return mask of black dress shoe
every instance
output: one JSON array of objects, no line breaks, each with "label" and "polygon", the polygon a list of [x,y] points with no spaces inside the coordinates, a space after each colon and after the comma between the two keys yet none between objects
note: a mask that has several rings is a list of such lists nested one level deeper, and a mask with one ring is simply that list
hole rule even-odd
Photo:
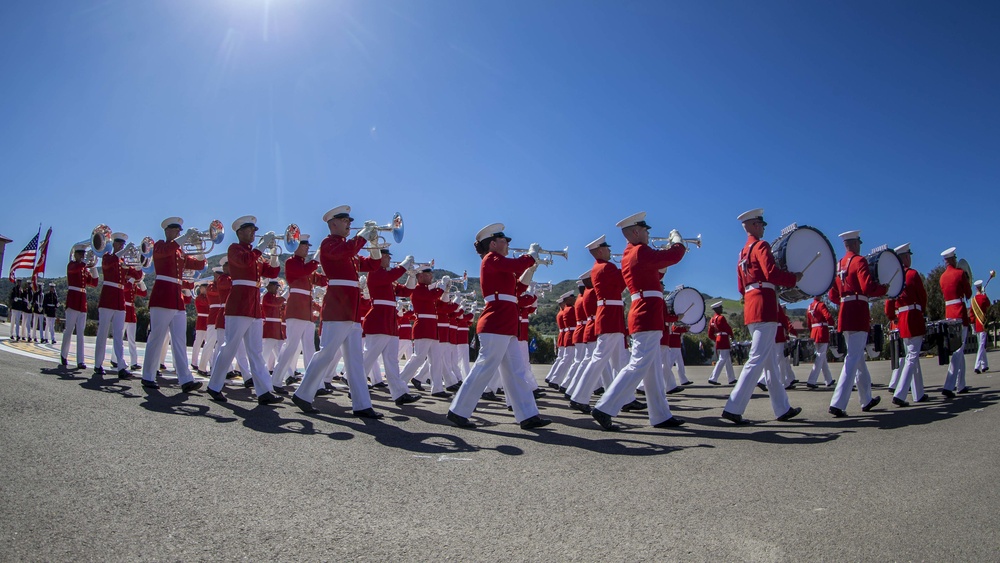
[{"label": "black dress shoe", "polygon": [[334,389],[332,385],[325,385],[316,391],[316,396],[324,396],[331,395]]},{"label": "black dress shoe", "polygon": [[284,398],[276,395],[270,392],[268,392],[257,397],[258,404],[263,405],[274,404],[283,402]]},{"label": "black dress shoe", "polygon": [[226,375],[226,379],[234,379],[238,376],[237,372],[233,371],[229,371]]},{"label": "black dress shoe", "polygon": [[353,411],[353,415],[357,417],[363,418],[374,419],[376,420],[384,418],[384,414],[376,412],[373,408],[368,408],[361,410],[357,411]]},{"label": "black dress shoe", "polygon": [[204,382],[198,381],[192,381],[182,385],[181,390],[185,393],[190,393],[195,391],[201,388]]},{"label": "black dress shoe", "polygon": [[693,381],[689,381],[682,383],[683,386],[684,384],[685,386],[693,384]]},{"label": "black dress shoe", "polygon": [[549,419],[544,419],[537,415],[531,417],[520,422],[521,429],[526,430],[543,427],[549,425],[552,421]]},{"label": "black dress shoe", "polygon": [[463,428],[474,428],[476,425],[467,418],[459,415],[449,410],[447,414],[447,420],[448,420],[458,427]]},{"label": "black dress shoe", "polygon": [[947,389],[942,389],[942,395],[943,395],[948,398],[955,398],[956,394],[952,391]]},{"label": "black dress shoe", "polygon": [[424,390],[423,389],[423,385],[420,381],[413,377],[410,381],[414,388],[420,391]]},{"label": "black dress shoe", "polygon": [[593,411],[590,406],[586,404],[576,402],[571,400],[570,403],[571,408],[579,411],[584,414],[589,414]]},{"label": "black dress shoe", "polygon": [[445,388],[447,392],[448,391],[453,393],[455,392],[461,387],[461,383],[456,383]]},{"label": "black dress shoe", "polygon": [[244,389],[245,388],[250,388],[254,385],[252,377],[247,377],[249,378],[246,378],[243,384]]},{"label": "black dress shoe", "polygon": [[966,394],[970,392],[971,391],[971,387],[967,386],[957,392],[959,394]]},{"label": "black dress shoe", "polygon": [[844,410],[834,407],[829,407],[828,412],[832,415],[837,418],[842,418],[848,416]]},{"label": "black dress shoe", "polygon": [[537,399],[544,396],[545,394],[544,390],[543,390],[539,388],[538,389],[534,389],[532,392],[534,398]]},{"label": "black dress shoe", "polygon": [[817,389],[818,387],[818,385],[810,383],[806,383],[806,387],[810,389]]},{"label": "black dress shoe", "polygon": [[166,370],[166,368],[165,364],[161,363],[159,366],[159,369],[162,370]]},{"label": "black dress shoe", "polygon": [[931,399],[930,398],[926,393],[924,395],[919,398],[914,400],[914,403],[920,403],[927,402]]},{"label": "black dress shoe", "polygon": [[571,394],[570,394],[567,392],[563,394],[563,398],[568,401],[571,400]]},{"label": "black dress shoe", "polygon": [[141,365],[137,364],[133,364],[130,368],[131,370],[136,371],[141,369]]},{"label": "black dress shoe", "polygon": [[60,362],[63,367],[68,367],[68,361],[66,357],[61,357],[61,362]]},{"label": "black dress shoe", "polygon": [[827,388],[834,387],[836,386],[836,382],[835,380],[825,384]]},{"label": "black dress shoe", "polygon": [[283,396],[287,396],[290,394],[287,390],[280,386],[273,388],[273,393]]},{"label": "black dress shoe", "polygon": [[208,394],[213,401],[221,403],[225,403],[229,401],[221,391],[215,391],[209,388],[207,391]]},{"label": "black dress shoe", "polygon": [[594,391],[594,395],[599,396],[603,396],[604,392],[605,394],[605,390],[602,386]]},{"label": "black dress shoe", "polygon": [[684,423],[684,421],[673,416],[669,418],[652,426],[655,428],[669,428],[682,426]]},{"label": "black dress shoe", "polygon": [[787,390],[791,390],[795,388],[796,382],[792,381],[794,382],[790,383],[784,387],[786,391]]},{"label": "black dress shoe", "polygon": [[977,374],[981,374],[982,373],[981,370],[977,369],[976,369],[973,371]]},{"label": "black dress shoe", "polygon": [[905,401],[894,397],[892,399],[892,403],[897,406],[900,407],[908,407],[909,405],[910,404]]},{"label": "black dress shoe", "polygon": [[150,381],[143,379],[142,382],[142,387],[149,389],[159,389],[160,387],[158,383],[154,381]]},{"label": "black dress shoe", "polygon": [[722,384],[717,381],[708,380],[708,384],[718,386]]},{"label": "black dress shoe", "polygon": [[381,389],[389,387],[385,381],[374,384],[372,387],[376,389]]},{"label": "black dress shoe", "polygon": [[442,392],[431,393],[432,398],[433,397],[442,398],[448,398],[452,397],[452,394],[445,391],[440,391]]},{"label": "black dress shoe", "polygon": [[393,401],[397,406],[401,406],[407,404],[416,402],[420,400],[421,396],[416,394],[405,393]]},{"label": "black dress shoe", "polygon": [[646,394],[646,392],[642,389],[638,389],[634,392],[638,395],[642,395],[645,396]]},{"label": "black dress shoe", "polygon": [[787,421],[795,417],[803,410],[799,407],[790,407],[788,411],[782,415],[777,418],[778,421]]},{"label": "black dress shoe", "polygon": [[625,412],[641,411],[646,409],[647,405],[641,402],[636,399],[622,407],[621,410]]},{"label": "black dress shoe", "polygon": [[106,373],[103,367],[99,366],[94,368],[94,374],[97,375],[102,375],[100,376],[106,375]]},{"label": "black dress shoe", "polygon": [[110,365],[113,368],[117,368],[117,363],[113,361],[109,361]]},{"label": "black dress shoe", "polygon": [[862,412],[869,412],[873,408],[879,404],[881,399],[880,396],[875,396],[869,403],[862,407]]},{"label": "black dress shoe", "polygon": [[613,419],[610,415],[595,408],[591,410],[591,415],[604,430],[609,431],[617,430],[618,427],[613,423]]},{"label": "black dress shoe", "polygon": [[[673,388],[667,391],[666,390],[666,394],[675,394],[680,392],[684,390],[682,386],[677,386]],[[638,395],[638,390],[637,393]]]},{"label": "black dress shoe", "polygon": [[482,400],[497,401],[499,400],[499,397],[492,391],[487,391],[482,393],[481,398]]},{"label": "black dress shoe", "polygon": [[553,382],[547,382],[548,387],[555,390],[559,389],[559,385]]},{"label": "black dress shoe", "polygon": [[762,383],[758,383],[757,386],[759,389],[766,392],[768,390],[766,384]]},{"label": "black dress shoe", "polygon": [[743,425],[749,423],[742,415],[731,413],[724,410],[722,413],[722,417],[732,422],[737,425]]},{"label": "black dress shoe", "polygon": [[895,393],[896,389],[895,388],[890,386],[886,388],[891,392],[889,393]]},{"label": "black dress shoe", "polygon": [[84,363],[78,363],[77,366],[78,369],[86,369],[87,367],[88,366]]},{"label": "black dress shoe", "polygon": [[119,369],[117,375],[118,379],[123,380],[128,380],[133,379],[133,376],[128,370],[124,369]]},{"label": "black dress shoe", "polygon": [[562,386],[561,386],[558,388],[559,392],[564,394],[567,392],[567,388]]},{"label": "black dress shoe", "polygon": [[303,412],[308,414],[317,413],[320,411],[314,407],[313,407],[312,403],[304,400],[297,396],[298,395],[293,394],[291,398],[292,402]]}]

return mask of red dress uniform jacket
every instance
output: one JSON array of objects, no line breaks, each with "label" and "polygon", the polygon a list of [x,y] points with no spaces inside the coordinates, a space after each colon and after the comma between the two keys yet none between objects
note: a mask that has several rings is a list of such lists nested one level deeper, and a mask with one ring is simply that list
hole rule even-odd
[{"label": "red dress uniform jacket", "polygon": [[125,285],[125,323],[136,323],[137,319],[135,311],[135,301],[136,297],[146,297],[147,291],[137,288],[137,282],[130,280]]},{"label": "red dress uniform jacket", "polygon": [[398,335],[400,340],[412,340],[414,315],[412,311],[405,311],[402,316],[398,316]]},{"label": "red dress uniform jacket", "polygon": [[261,251],[254,248],[249,244],[234,243],[229,246],[228,253],[230,271],[233,287],[226,301],[225,314],[229,317],[237,316],[255,318],[262,318],[260,302],[260,281],[261,277],[273,278],[278,276],[280,268],[272,266],[263,260]]},{"label": "red dress uniform jacket", "polygon": [[320,248],[320,262],[328,279],[328,288],[323,303],[322,318],[323,322],[348,321],[355,321],[360,297],[360,290],[358,286],[358,272],[371,272],[382,265],[380,261],[356,256],[367,242],[364,238],[354,237],[350,239],[335,235],[329,235],[322,242]]},{"label": "red dress uniform jacket", "polygon": [[316,273],[320,263],[314,260],[307,261],[303,258],[294,255],[285,262],[285,275],[289,288],[289,292],[286,304],[286,318],[308,321],[313,321],[312,312],[313,305],[312,294],[313,286],[324,286],[329,282],[325,276]]},{"label": "red dress uniform jacket", "polygon": [[737,269],[738,289],[744,300],[744,323],[748,325],[760,322],[778,322],[778,305],[775,286],[792,287],[796,284],[795,274],[779,269],[775,264],[769,243],[763,241],[752,235],[748,235],[747,241],[740,255],[740,259]]},{"label": "red dress uniform jacket", "polygon": [[285,306],[285,299],[281,296],[265,293],[261,299],[261,310],[263,317],[263,338],[269,339],[284,340],[285,336],[282,323],[283,313]]},{"label": "red dress uniform jacket", "polygon": [[889,298],[884,301],[884,309],[883,311],[889,321],[889,331],[898,330],[896,311],[895,313],[896,305],[894,299]]},{"label": "red dress uniform jacket", "polygon": [[855,331],[869,332],[870,328],[870,315],[868,298],[885,296],[887,289],[877,284],[871,276],[869,266],[865,258],[852,252],[848,251],[838,264],[838,271],[829,294],[830,300],[835,303],[840,303],[838,325],[840,332]]},{"label": "red dress uniform jacket", "polygon": [[86,287],[97,287],[97,278],[92,276],[90,271],[83,262],[70,262],[67,267],[67,279],[68,289],[65,308],[81,312],[87,312],[87,302]]},{"label": "red dress uniform jacket", "polygon": [[829,333],[829,329],[833,322],[833,320],[825,303],[815,298],[807,310],[807,321],[810,327],[810,336],[813,341],[818,344],[829,343],[830,339]]},{"label": "red dress uniform jacket", "polygon": [[790,321],[785,312],[779,307],[778,314],[778,327],[775,338],[775,343],[784,343],[788,340],[789,334],[795,335],[795,332],[791,325]]},{"label": "red dress uniform jacket", "polygon": [[576,317],[575,306],[567,306],[564,310],[564,323],[566,328],[564,344],[565,347],[572,347],[574,344],[574,336],[576,328]]},{"label": "red dress uniform jacket", "polygon": [[186,255],[175,241],[165,241],[161,240],[154,243],[153,260],[156,277],[149,300],[149,308],[154,307],[181,310],[185,310],[185,304],[181,294],[183,270],[202,270],[207,262]]},{"label": "red dress uniform jacket", "polygon": [[218,290],[221,308],[220,306],[216,318],[216,329],[225,329],[225,305],[231,292],[233,286],[231,277],[226,274],[221,274],[216,282]]},{"label": "red dress uniform jacket", "polygon": [[904,274],[905,284],[902,293],[892,300],[895,308],[894,313],[901,338],[910,338],[926,334],[926,325],[923,311],[926,307],[927,296],[921,277],[915,269],[907,269]]},{"label": "red dress uniform jacket", "polygon": [[580,294],[576,299],[574,305],[575,327],[573,335],[573,344],[580,344],[585,343],[585,340],[587,316],[584,301],[584,295],[588,290],[584,290],[584,294]]},{"label": "red dress uniform jacket", "polygon": [[209,308],[207,320],[207,327],[213,329],[215,328],[219,312],[224,308],[224,304],[220,299],[220,295],[217,284],[213,281],[208,284],[205,293],[209,304]]},{"label": "red dress uniform jacket", "polygon": [[405,297],[411,295],[411,290],[403,286],[395,286],[394,282],[400,278],[405,272],[405,268],[397,267],[387,269],[378,269],[368,273],[367,284],[372,303],[372,308],[365,316],[363,330],[365,334],[377,334],[395,336],[399,335],[396,302],[397,296]]},{"label": "red dress uniform jacket", "polygon": [[668,342],[667,347],[678,349],[682,347],[682,335],[688,331],[688,328],[674,325],[670,325],[669,328]]},{"label": "red dress uniform jacket", "polygon": [[720,314],[715,314],[710,320],[708,328],[708,337],[714,340],[716,350],[728,350],[731,346],[731,340],[732,330],[725,316]]},{"label": "red dress uniform jacket", "polygon": [[[977,293],[973,298],[979,306],[980,311],[982,312],[984,316],[987,314],[990,306],[990,301],[987,295]],[[982,324],[974,313],[970,313],[970,321],[975,325],[974,331],[978,333],[984,331],[984,328]]]},{"label": "red dress uniform jacket", "polygon": [[418,284],[413,290],[410,297],[415,317],[412,334],[413,340],[424,339],[437,339],[437,303],[444,291],[440,288],[431,289],[426,285]]},{"label": "red dress uniform jacket", "polygon": [[102,272],[104,276],[104,281],[102,286],[99,304],[99,308],[105,308],[124,312],[126,303],[124,286],[131,280],[137,280],[143,278],[140,270],[125,266],[121,258],[109,251],[102,258]]},{"label": "red dress uniform jacket", "polygon": [[456,320],[458,344],[461,345],[469,345],[469,327],[470,327],[475,316],[471,313],[464,313]]},{"label": "red dress uniform jacket", "polygon": [[945,270],[941,275],[939,282],[945,302],[945,319],[961,319],[964,326],[970,326],[970,321],[968,311],[964,299],[972,298],[972,292],[970,280],[964,270],[947,264]]},{"label": "red dress uniform jacket", "polygon": [[[359,297],[358,305],[355,314],[355,322],[359,323],[363,325],[365,318],[372,308],[372,304],[371,300],[366,298],[363,295]],[[362,325],[362,333],[365,334]]]},{"label": "red dress uniform jacket", "polygon": [[564,346],[564,337],[565,333],[564,318],[564,314],[565,308],[560,306],[559,310],[557,311],[555,319],[557,326],[558,332],[556,342],[556,347],[559,348]]},{"label": "red dress uniform jacket", "polygon": [[537,296],[522,294],[518,298],[519,322],[518,341],[528,341],[528,331],[530,324],[530,316],[536,309]]},{"label": "red dress uniform jacket", "polygon": [[598,308],[596,292],[591,288],[585,291],[583,302],[584,309],[586,316],[586,320],[584,328],[584,336],[583,343],[589,343],[596,342],[597,338],[596,327],[596,316]]},{"label": "red dress uniform jacket", "polygon": [[203,292],[195,297],[194,301],[196,312],[196,331],[202,330],[206,330],[208,326],[208,320],[210,308],[210,304],[206,292]]},{"label": "red dress uniform jacket", "polygon": [[458,305],[452,302],[444,302],[439,299],[436,303],[437,327],[437,340],[441,343],[451,343],[451,335],[450,331],[451,317],[458,308]]},{"label": "red dress uniform jacket", "polygon": [[664,301],[663,306],[663,311],[664,325],[660,341],[660,345],[669,347],[670,343],[672,323],[679,321],[679,316],[669,312]]},{"label": "red dress uniform jacket", "polygon": [[594,325],[595,337],[599,335],[624,332],[625,326],[624,304],[622,298],[622,292],[626,290],[626,285],[621,272],[616,265],[610,262],[597,260],[591,271],[591,275],[597,306]]},{"label": "red dress uniform jacket", "polygon": [[533,258],[527,255],[516,258],[508,258],[489,251],[482,259],[480,270],[480,277],[483,295],[486,302],[484,310],[477,324],[477,331],[481,333],[505,335],[515,337],[518,333],[519,319],[517,305],[516,288],[517,278],[527,269],[535,263]]},{"label": "red dress uniform jacket", "polygon": [[666,249],[660,250],[654,249],[647,245],[635,245],[629,242],[624,251],[622,261],[622,274],[627,288],[632,296],[632,301],[628,321],[628,329],[631,334],[647,331],[663,331],[665,309],[661,284],[662,275],[659,270],[677,263],[682,259],[686,251],[683,245],[675,244]]}]

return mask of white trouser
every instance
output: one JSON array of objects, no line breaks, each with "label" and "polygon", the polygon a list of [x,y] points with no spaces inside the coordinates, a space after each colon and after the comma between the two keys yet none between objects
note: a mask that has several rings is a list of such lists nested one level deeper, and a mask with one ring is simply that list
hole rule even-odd
[{"label": "white trouser", "polygon": [[[11,316],[11,320],[10,331],[9,337],[14,338],[15,337],[20,338],[20,328],[22,320],[22,313],[21,311],[10,309]],[[67,310],[67,316],[69,311]]]},{"label": "white trouser", "polygon": [[[245,344],[241,341],[237,350],[235,358],[236,362],[241,374],[250,374],[251,370]],[[216,347],[212,362],[213,373],[214,368],[217,363],[222,347],[226,342],[226,328],[220,329],[216,328]],[[227,374],[232,367],[232,359],[228,364],[224,366]]]},{"label": "white trouser", "polygon": [[617,373],[609,387],[595,406],[596,409],[612,417],[618,415],[622,407],[634,399],[634,392],[641,380],[644,385],[648,406],[649,421],[652,426],[672,417],[663,386],[663,366],[659,343],[662,337],[662,331],[643,331],[632,335],[633,340],[630,359],[627,365]]},{"label": "white trouser", "polygon": [[[775,361],[778,371],[775,375],[778,381],[787,386],[792,381],[790,365],[786,365],[786,359],[783,353],[784,344],[776,342],[773,351],[775,357]],[[766,384],[766,378],[770,376],[766,367],[764,372],[758,380],[758,384]]]},{"label": "white trouser", "polygon": [[102,367],[105,357],[109,330],[112,336],[115,358],[120,370],[126,368],[124,361],[123,340],[125,311],[106,308],[99,308],[99,317],[98,332],[95,344],[95,368]]},{"label": "white trouser", "polygon": [[924,395],[924,390],[919,358],[923,336],[917,336],[903,339],[906,352],[904,363],[901,369],[900,378],[897,383],[894,398],[901,400],[905,400],[909,392],[911,392],[914,400],[920,399]]},{"label": "white trouser", "polygon": [[191,352],[191,358],[190,365],[196,369],[199,364],[199,358],[202,353],[202,347],[205,346],[205,353],[208,353],[209,349],[206,345],[207,339],[207,330],[195,330],[195,337]]},{"label": "white trouser", "polygon": [[846,410],[856,379],[860,403],[863,407],[872,400],[870,375],[865,364],[865,348],[868,333],[863,331],[848,331],[843,333],[847,344],[847,353],[844,360],[844,364],[839,378],[830,405],[841,410]]},{"label": "white trouser", "polygon": [[[750,401],[761,371],[765,369],[775,376],[779,374],[774,355],[774,340],[777,329],[777,322],[759,322],[747,325],[752,335],[751,346],[746,363],[744,364],[737,382],[725,406],[725,411],[733,414],[742,415]],[[783,383],[778,377],[771,377],[766,380],[772,409],[776,417],[785,414],[791,407]]]},{"label": "white trouser", "polygon": [[204,348],[200,355],[199,360],[196,365],[198,370],[202,372],[208,372],[211,360],[217,356],[217,347],[222,344],[218,342],[216,327],[210,324],[206,330],[206,335],[204,344]]},{"label": "white trouser", "polygon": [[150,327],[142,370],[142,378],[147,381],[154,381],[159,366],[158,360],[165,345],[165,339],[170,336],[173,358],[181,358],[181,361],[175,361],[175,370],[178,376],[178,383],[182,385],[193,381],[193,377],[185,360],[186,356],[186,311],[156,307],[151,307],[149,311],[150,319]]},{"label": "white trouser", "polygon": [[[668,391],[672,390],[678,386],[672,367],[674,363],[672,349],[666,345],[660,345],[660,355],[662,363],[662,368],[664,389]],[[640,382],[640,388],[645,388]]]},{"label": "white trouser", "polygon": [[[516,351],[512,360],[511,365],[521,365],[523,369],[520,374],[509,374],[508,377],[523,377],[530,390],[533,391],[538,388],[537,382],[531,369],[530,360],[530,355],[527,341],[523,341],[519,340],[517,347],[512,350]],[[502,380],[504,376],[503,373],[506,368],[501,361],[498,372]],[[508,407],[512,407],[511,397],[509,394],[505,394],[505,402]]]},{"label": "white trouser", "polygon": [[398,349],[399,353],[398,360],[408,360],[413,353],[413,341],[409,339],[399,339]]},{"label": "white trouser", "polygon": [[55,331],[56,317],[45,317],[45,328],[43,333],[47,332],[49,336],[48,336],[50,343],[55,343]]},{"label": "white trouser", "polygon": [[566,355],[566,347],[557,347],[556,352],[556,359],[550,367],[550,369],[545,378],[545,381],[552,382],[552,378],[556,371],[559,365],[564,359]]},{"label": "white trouser", "polygon": [[579,378],[578,383],[571,393],[571,401],[583,404],[589,404],[594,391],[598,386],[604,373],[616,363],[612,360],[620,360],[624,350],[624,335],[620,333],[599,334],[590,357],[590,361]]},{"label": "white trouser", "polygon": [[577,371],[581,369],[583,361],[586,356],[586,348],[583,343],[573,344],[573,360],[563,379],[560,383],[560,387],[568,389],[572,381],[576,376]]},{"label": "white trouser", "polygon": [[458,351],[461,364],[462,380],[464,380],[468,375],[471,369],[470,352],[469,344],[466,342],[458,345]]},{"label": "white trouser", "polygon": [[130,357],[130,362],[129,366],[133,366],[138,364],[138,358],[137,347],[135,337],[137,323],[133,322],[125,323],[125,338],[128,344],[129,355]]},{"label": "white trouser", "polygon": [[23,330],[22,334],[29,339],[33,338],[33,313],[29,312],[21,312],[21,322]]},{"label": "white trouser", "polygon": [[815,343],[815,352],[814,363],[807,381],[810,384],[816,384],[821,371],[826,384],[832,383],[833,379],[831,372],[828,365],[827,354],[829,343]]},{"label": "white trouser", "polygon": [[243,316],[227,316],[225,329],[226,337],[225,343],[220,351],[218,359],[213,367],[208,388],[214,391],[220,391],[224,388],[228,368],[231,364],[242,344],[248,355],[250,371],[253,381],[255,393],[258,397],[273,390],[271,379],[264,361],[262,348],[263,342],[263,319]]},{"label": "white trouser", "polygon": [[731,349],[724,349],[722,350],[718,350],[718,358],[709,381],[718,382],[719,377],[721,374],[724,367],[728,377],[728,383],[732,384],[736,379],[731,358]]},{"label": "white trouser", "polygon": [[979,369],[981,372],[989,369],[986,353],[987,339],[987,335],[985,331],[976,333],[978,341],[978,347],[975,365],[974,369]]},{"label": "white trouser", "polygon": [[315,326],[313,322],[299,319],[286,319],[286,345],[279,356],[273,372],[273,379],[274,385],[283,385],[286,379],[292,375],[297,364],[298,354],[301,349],[304,359],[304,365],[308,365],[315,353]]},{"label": "white trouser", "polygon": [[[328,366],[323,370],[323,379],[324,383],[332,383],[333,378],[337,373],[337,369],[343,357],[343,348],[338,348],[335,352]],[[344,372],[340,373],[346,373],[346,361],[345,363]]]},{"label": "white trouser", "polygon": [[686,376],[686,370],[681,347],[675,348],[671,347],[670,349],[673,356],[673,362],[677,367],[677,376],[680,384],[688,384],[690,382]]},{"label": "white trouser", "polygon": [[66,324],[61,347],[61,358],[68,358],[68,354],[71,340],[75,332],[76,335],[76,354],[77,364],[81,364],[85,363],[84,350],[84,332],[87,313],[71,309],[66,309]]},{"label": "white trouser", "polygon": [[519,422],[538,415],[538,409],[527,381],[528,376],[523,373],[525,366],[516,336],[485,333],[479,335],[480,346],[479,355],[463,385],[459,389],[450,406],[450,411],[460,416],[468,418],[472,415],[489,381],[497,370],[500,370],[503,386],[513,409],[515,420]]},{"label": "white trouser", "polygon": [[322,327],[321,350],[314,355],[307,367],[302,381],[294,395],[310,403],[315,399],[316,392],[322,384],[325,373],[335,368],[337,364],[331,364],[339,350],[343,351],[345,370],[352,402],[352,410],[358,412],[372,407],[363,365],[363,350],[361,340],[362,331],[360,323],[349,321],[324,321]]},{"label": "white trouser", "polygon": [[403,368],[401,375],[404,381],[408,382],[412,379],[416,378],[418,371],[429,360],[432,348],[437,343],[435,339],[424,338],[413,341],[413,351]]},{"label": "white trouser", "polygon": [[966,366],[964,349],[967,336],[968,327],[963,326],[961,333],[961,344],[958,350],[952,353],[946,379],[943,388],[947,390],[956,391],[960,391],[966,387]]},{"label": "white trouser", "polygon": [[[445,375],[449,385],[454,385],[460,383],[464,380],[466,374],[461,371],[461,362],[458,345],[449,343],[446,348],[449,359],[447,367],[450,371]],[[528,344],[524,342],[525,348]]]},{"label": "white trouser", "polygon": [[269,372],[273,372],[277,358],[285,341],[285,340],[265,338],[262,343],[262,354],[266,367]]},{"label": "white trouser", "polygon": [[385,378],[390,390],[390,395],[393,400],[397,399],[407,392],[407,382],[400,376],[398,348],[399,340],[397,336],[377,334],[369,334],[364,339],[363,365],[366,373],[374,369],[380,356],[385,370]]},{"label": "white trouser", "polygon": [[568,382],[564,385],[567,389],[566,394],[572,394],[582,378],[583,374],[590,362],[593,350],[596,346],[596,341],[591,343],[584,343],[580,345],[583,347],[583,356],[580,362],[575,365]]}]

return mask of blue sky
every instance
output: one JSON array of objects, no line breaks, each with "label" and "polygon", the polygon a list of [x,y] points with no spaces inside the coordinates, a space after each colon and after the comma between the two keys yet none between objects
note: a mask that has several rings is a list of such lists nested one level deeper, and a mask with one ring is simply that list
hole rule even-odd
[{"label": "blue sky", "polygon": [[406,219],[406,238],[393,249],[459,272],[479,272],[471,241],[483,224],[503,221],[516,246],[570,247],[570,258],[536,274],[539,281],[573,278],[593,263],[582,245],[605,233],[617,252],[625,245],[615,222],[643,209],[657,236],[674,228],[705,241],[667,274],[666,285],[686,284],[713,295],[736,296],[735,260],[746,237],[735,217],[748,208],[765,207],[770,240],[792,221],[821,229],[841,254],[838,232],[862,228],[865,247],[913,242],[915,268],[925,273],[940,262],[939,251],[954,244],[979,276],[999,265],[991,237],[1000,166],[1000,59],[1000,4],[949,2],[722,2],[213,0],[0,2],[0,124],[0,179],[5,203],[0,232],[12,238],[4,268],[38,228],[54,225],[50,274],[60,275],[69,247],[102,222],[137,238],[162,235],[160,220],[176,213],[191,227],[254,213],[265,230],[281,231],[291,221],[316,238],[325,235],[321,214],[338,204],[351,204],[356,218],[387,222],[397,209]]}]

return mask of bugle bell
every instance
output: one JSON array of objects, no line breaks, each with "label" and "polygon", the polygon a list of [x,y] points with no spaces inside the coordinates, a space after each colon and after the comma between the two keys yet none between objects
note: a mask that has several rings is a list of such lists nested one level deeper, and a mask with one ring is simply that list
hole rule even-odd
[{"label": "bugle bell", "polygon": [[182,251],[189,255],[204,257],[213,249],[215,245],[220,244],[224,238],[225,232],[225,228],[221,221],[216,219],[211,222],[207,231],[200,231],[194,228],[190,228],[176,240],[181,247]]},{"label": "bugle bell", "polygon": [[665,237],[649,237],[649,245],[659,249],[669,246],[677,242],[685,245],[687,249],[690,249],[691,245],[701,248],[702,241],[701,234],[699,234],[694,238],[680,238],[671,236]]},{"label": "bugle bell", "polygon": [[93,229],[91,237],[90,246],[95,256],[101,257],[111,249],[111,240],[112,230],[106,224],[100,224]]},{"label": "bugle bell", "polygon": [[[561,251],[541,249],[538,250],[538,264],[545,265],[552,265],[554,257],[558,256],[562,257],[568,261],[568,246]],[[510,251],[514,253],[514,257],[519,257],[529,253],[529,249],[511,248]]]}]

